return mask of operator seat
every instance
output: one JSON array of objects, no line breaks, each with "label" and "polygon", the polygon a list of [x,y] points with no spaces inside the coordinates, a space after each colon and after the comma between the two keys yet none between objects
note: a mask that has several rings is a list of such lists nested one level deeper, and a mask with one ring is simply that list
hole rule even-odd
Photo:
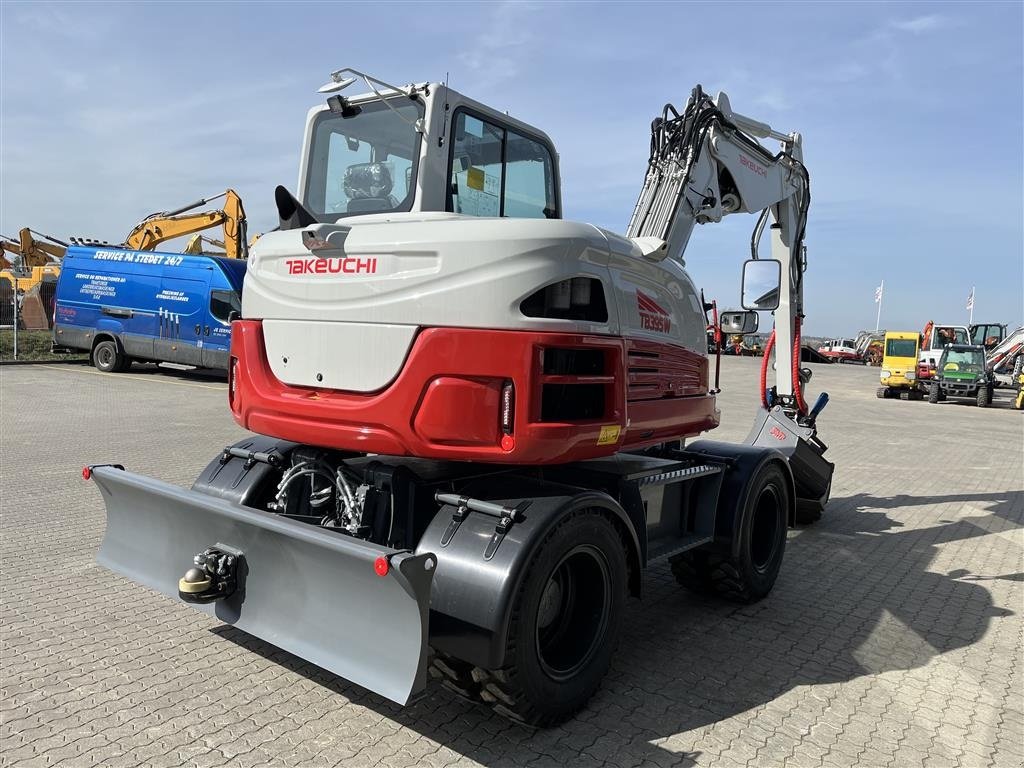
[{"label": "operator seat", "polygon": [[393,181],[388,167],[381,163],[365,163],[349,166],[345,172],[343,182],[344,193],[348,198],[347,213],[367,213],[391,210],[396,206],[396,202],[390,194],[393,187]]}]

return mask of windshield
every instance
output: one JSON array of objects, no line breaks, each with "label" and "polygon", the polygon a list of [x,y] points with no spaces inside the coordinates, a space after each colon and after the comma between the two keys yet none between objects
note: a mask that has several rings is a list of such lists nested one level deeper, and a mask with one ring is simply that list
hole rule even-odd
[{"label": "windshield", "polygon": [[939,327],[935,329],[935,346],[942,347],[948,344],[968,344],[969,342],[966,330],[962,328],[944,327]]},{"label": "windshield", "polygon": [[984,354],[979,350],[961,350],[949,349],[943,358],[942,371],[949,371],[970,372],[979,373],[983,371],[984,367]]},{"label": "windshield", "polygon": [[349,215],[410,210],[413,202],[420,137],[413,124],[422,116],[422,106],[404,97],[390,100],[390,106],[379,100],[351,107],[345,115],[324,111],[315,118],[304,197],[304,205],[321,220],[330,221]]},{"label": "windshield", "polygon": [[917,355],[917,342],[913,339],[888,339],[885,343],[885,357],[896,357],[915,358]]}]

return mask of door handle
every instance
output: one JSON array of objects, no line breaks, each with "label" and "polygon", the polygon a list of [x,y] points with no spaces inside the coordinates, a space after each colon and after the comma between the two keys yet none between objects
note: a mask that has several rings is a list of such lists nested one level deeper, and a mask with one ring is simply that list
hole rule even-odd
[{"label": "door handle", "polygon": [[199,335],[201,332],[201,325],[197,324],[196,323],[194,330],[196,335]]},{"label": "door handle", "polygon": [[205,336],[209,336],[210,334],[210,326],[205,326],[204,333]]}]

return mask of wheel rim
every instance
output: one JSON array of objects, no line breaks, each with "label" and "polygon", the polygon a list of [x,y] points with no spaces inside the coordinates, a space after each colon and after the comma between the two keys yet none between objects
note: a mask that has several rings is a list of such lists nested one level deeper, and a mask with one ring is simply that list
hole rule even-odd
[{"label": "wheel rim", "polygon": [[751,533],[751,563],[758,572],[765,572],[774,558],[778,545],[780,500],[779,495],[774,485],[768,484],[759,493],[754,512],[753,525]]},{"label": "wheel rim", "polygon": [[611,585],[607,562],[602,552],[591,545],[580,545],[566,554],[553,569],[543,590],[537,612],[535,639],[537,655],[544,673],[555,680],[565,680],[574,676],[588,663],[602,643],[607,627],[611,601]]},{"label": "wheel rim", "polygon": [[105,345],[99,348],[96,353],[99,364],[103,367],[111,367],[113,360],[113,353],[109,346]]}]

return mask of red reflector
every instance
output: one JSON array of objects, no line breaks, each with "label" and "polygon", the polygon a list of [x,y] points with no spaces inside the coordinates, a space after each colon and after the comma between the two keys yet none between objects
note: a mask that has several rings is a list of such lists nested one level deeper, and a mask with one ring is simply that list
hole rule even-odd
[{"label": "red reflector", "polygon": [[90,467],[87,466],[82,469],[82,477],[85,481],[91,479],[92,471]]},{"label": "red reflector", "polygon": [[378,576],[383,577],[389,573],[389,561],[384,557],[383,556],[376,558],[374,564],[374,570]]},{"label": "red reflector", "polygon": [[515,440],[513,436],[507,434],[502,436],[501,441],[501,448],[507,452],[511,452],[515,447]]}]

